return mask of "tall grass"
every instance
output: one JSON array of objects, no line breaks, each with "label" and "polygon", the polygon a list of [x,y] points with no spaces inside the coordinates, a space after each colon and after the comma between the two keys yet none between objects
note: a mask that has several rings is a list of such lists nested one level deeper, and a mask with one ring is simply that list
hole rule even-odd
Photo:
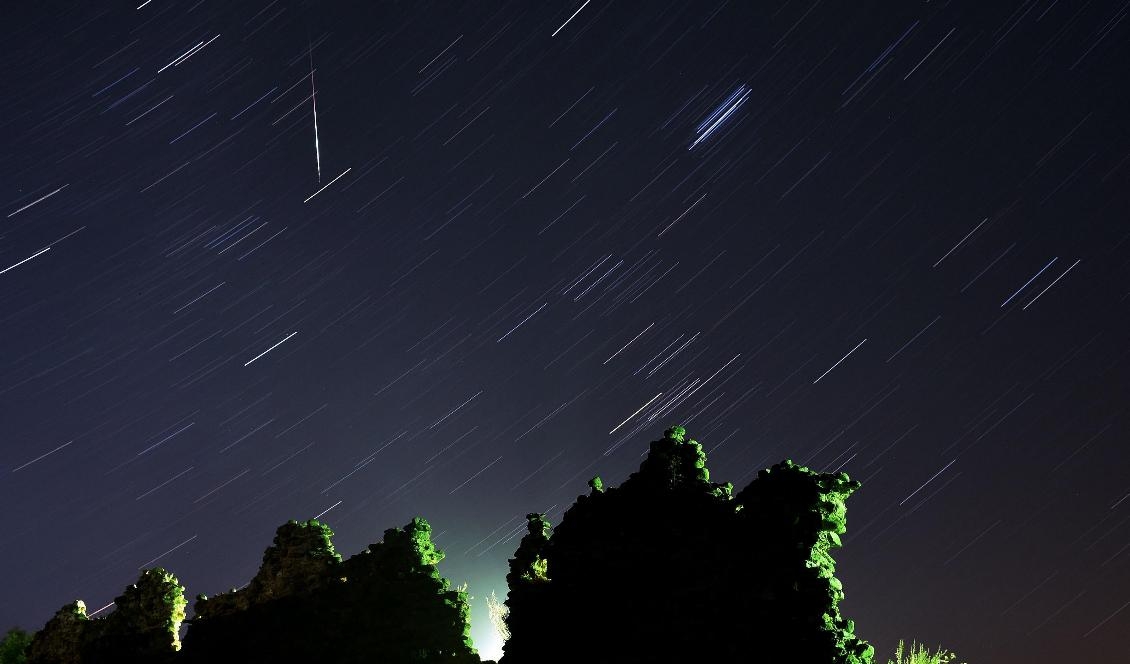
[{"label": "tall grass", "polygon": [[888,660],[888,664],[951,664],[957,656],[939,647],[936,653],[930,654],[924,645],[919,645],[913,642],[910,650],[906,653],[904,659],[904,642],[900,640],[897,647],[894,661]]}]

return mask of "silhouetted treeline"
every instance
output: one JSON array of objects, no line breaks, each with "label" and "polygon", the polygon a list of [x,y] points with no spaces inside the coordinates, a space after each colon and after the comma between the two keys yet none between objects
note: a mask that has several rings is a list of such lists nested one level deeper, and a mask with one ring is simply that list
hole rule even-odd
[{"label": "silhouetted treeline", "polygon": [[[839,614],[838,603],[843,596],[830,553],[846,529],[846,498],[861,485],[842,474],[820,474],[787,460],[764,471],[736,496],[730,484],[711,483],[702,447],[677,426],[652,443],[646,461],[619,487],[608,488],[596,477],[554,529],[541,514],[528,514],[528,531],[509,563],[506,623],[510,633],[501,664],[724,662],[827,664],[870,664],[875,649],[854,635],[854,624]],[[444,555],[432,544],[430,524],[417,517],[403,528],[386,529],[383,540],[345,561],[333,550],[331,529],[316,520],[281,525],[255,577],[241,590],[197,599],[183,647],[177,637],[186,604],[178,579],[163,569],[148,570],[116,600],[114,611],[104,618],[90,620],[81,601],[65,605],[33,639],[27,651],[27,664],[216,664],[222,662],[381,664],[448,662],[459,664],[480,662],[469,636],[469,608],[465,591],[451,589],[436,567]]]},{"label": "silhouetted treeline", "polygon": [[34,638],[28,652],[28,664],[219,664],[231,662],[386,664],[445,662],[455,664],[478,664],[469,634],[469,607],[465,590],[452,590],[435,566],[444,557],[431,540],[431,526],[417,517],[403,528],[385,530],[384,540],[343,562],[332,546],[332,531],[319,521],[290,522],[280,527],[272,545],[266,550],[258,573],[244,589],[212,597],[198,596],[183,648],[176,637],[184,614],[183,587],[165,570],[149,570],[117,600],[114,612],[101,619],[89,619],[81,602],[65,605]]},{"label": "silhouetted treeline", "polygon": [[843,594],[829,551],[840,545],[839,535],[846,531],[846,498],[861,485],[843,474],[818,474],[787,460],[761,472],[753,482],[734,497],[731,484],[712,484],[700,443],[687,439],[683,427],[673,427],[651,445],[647,459],[620,487],[605,489],[597,477],[590,484],[591,494],[579,497],[554,530],[541,514],[528,514],[528,532],[510,563],[507,625],[511,633],[502,664],[701,662],[860,664],[871,661],[875,649],[854,636],[854,623],[841,617],[837,605]]}]

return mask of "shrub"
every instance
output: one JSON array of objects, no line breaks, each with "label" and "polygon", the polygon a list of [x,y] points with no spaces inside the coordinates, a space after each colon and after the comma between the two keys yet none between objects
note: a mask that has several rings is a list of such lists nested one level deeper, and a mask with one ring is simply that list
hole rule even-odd
[{"label": "shrub", "polygon": [[11,628],[0,642],[0,664],[23,664],[26,660],[26,650],[31,641],[33,635],[26,631],[18,628]]},{"label": "shrub", "polygon": [[906,653],[904,658],[904,642],[900,640],[896,649],[895,657],[895,661],[888,660],[888,664],[949,664],[955,659],[956,655],[948,652],[940,647],[936,653],[930,654],[924,645],[919,645],[913,642],[910,651]]}]

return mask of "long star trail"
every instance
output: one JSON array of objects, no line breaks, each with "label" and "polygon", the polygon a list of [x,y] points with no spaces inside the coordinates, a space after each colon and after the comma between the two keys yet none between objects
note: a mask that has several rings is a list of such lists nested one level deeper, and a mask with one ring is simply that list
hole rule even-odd
[{"label": "long star trail", "polygon": [[605,360],[602,364],[607,364],[634,342],[654,326],[654,321],[645,328]]},{"label": "long star trail", "polygon": [[319,519],[332,510],[343,503],[343,500],[338,500],[338,501],[313,517],[314,520]]},{"label": "long star trail", "polygon": [[138,501],[145,497],[154,493],[160,489],[186,474],[194,469],[191,465],[190,467],[173,476],[149,490],[139,495],[134,500]]},{"label": "long star trail", "polygon": [[545,307],[549,303],[543,303],[538,309],[528,315],[512,328],[496,340],[496,343],[502,341]]},{"label": "long star trail", "polygon": [[159,447],[168,441],[194,426],[196,422],[191,422],[191,423],[166,436],[149,446],[138,452],[135,456],[139,457]]},{"label": "long star trail", "polygon": [[1035,274],[1031,277],[1019,288],[1015,291],[1000,304],[1000,308],[1003,308],[1025,289],[1053,264],[1058,260],[1058,257],[1054,257]]},{"label": "long star trail", "polygon": [[936,473],[929,479],[903,499],[899,504],[900,506],[904,504],[931,482],[940,475],[954,463],[956,462],[956,458],[952,460]]},{"label": "long star trail", "polygon": [[224,482],[198,497],[193,503],[198,503],[210,497],[222,489],[241,478],[249,472],[250,472],[250,467],[242,471],[235,476]]},{"label": "long star trail", "polygon": [[115,602],[111,602],[92,612],[87,614],[87,618],[92,617],[98,614],[115,605]]},{"label": "long star trail", "polygon": [[1025,310],[1037,300],[1053,286],[1064,276],[1080,263],[1082,259],[1078,259],[1069,267],[1035,296],[1035,297],[1021,308]]},{"label": "long star trail", "polygon": [[141,119],[167,102],[172,99],[174,95],[169,95],[169,96],[130,120],[125,123],[125,126],[129,126]]},{"label": "long star trail", "polygon": [[304,200],[303,203],[307,203],[320,193],[333,184],[342,177],[348,173],[352,167],[348,168],[325,185],[320,188]]},{"label": "long star trail", "polygon": [[294,331],[261,353],[246,362],[243,366],[247,366],[259,359],[285,342],[297,334],[297,331]]},{"label": "long star trail", "polygon": [[454,494],[457,491],[465,486],[503,458],[500,456],[492,461],[476,472],[454,488],[449,491],[448,495]]},{"label": "long star trail", "polygon": [[459,410],[479,396],[483,392],[481,390],[466,400],[458,406],[450,411],[445,415],[428,426],[427,429],[433,429]]},{"label": "long star trail", "polygon": [[696,127],[695,131],[698,136],[687,149],[692,150],[701,142],[707,139],[736,111],[747,101],[752,91],[748,87],[743,85],[736,90],[720,105],[712,112],[710,116]]},{"label": "long star trail", "polygon": [[563,28],[585,8],[592,0],[585,0],[585,2],[563,23],[551,34],[551,37],[555,37]]},{"label": "long star trail", "polygon": [[48,452],[41,455],[17,467],[12,469],[13,473],[17,472],[65,448],[75,441],[72,440],[57,447]]},{"label": "long star trail", "polygon": [[911,344],[934,325],[942,317],[938,315],[928,324],[906,342],[887,359],[884,363],[889,363]]},{"label": "long star trail", "polygon": [[0,274],[4,274],[13,269],[20,266],[50,250],[51,246],[48,246],[12,265],[0,271]]},{"label": "long star trail", "polygon": [[158,75],[171,67],[177,66],[188,60],[192,56],[210,44],[221,35],[217,34],[206,42],[203,41],[199,42],[184,53],[157,70]]},{"label": "long star trail", "polygon": [[197,539],[198,535],[194,535],[177,545],[157,556],[147,561],[138,567],[139,570],[144,569],[158,560],[188,544]]},{"label": "long star trail", "polygon": [[947,258],[952,254],[979,229],[990,219],[987,216],[971,230],[956,244],[940,258],[934,263],[932,267],[936,268]]},{"label": "long star trail", "polygon": [[625,424],[645,409],[663,394],[663,392],[659,392],[648,401],[608,432],[610,436],[618,430]]},{"label": "long star trail", "polygon": [[20,213],[53,196],[69,186],[69,183],[68,183],[44,195],[8,214],[7,217],[10,218],[15,216]]},{"label": "long star trail", "polygon": [[845,360],[868,340],[865,338],[833,365],[813,381],[813,385],[817,383]]}]

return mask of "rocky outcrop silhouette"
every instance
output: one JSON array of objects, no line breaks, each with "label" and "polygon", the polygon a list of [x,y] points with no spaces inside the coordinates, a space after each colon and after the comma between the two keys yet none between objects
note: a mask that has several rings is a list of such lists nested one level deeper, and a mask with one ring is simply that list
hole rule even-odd
[{"label": "rocky outcrop silhouette", "polygon": [[266,549],[258,572],[243,590],[235,590],[212,597],[199,596],[194,606],[194,624],[203,624],[216,619],[246,611],[252,607],[288,597],[311,595],[327,586],[333,579],[333,572],[342,561],[332,545],[333,533],[328,526],[317,521],[298,522],[293,520],[278,528],[272,545]]},{"label": "rocky outcrop silhouette", "polygon": [[184,589],[170,572],[160,568],[143,570],[139,579],[115,599],[115,610],[105,618],[92,619],[87,616],[85,604],[77,600],[63,607],[34,637],[28,649],[27,664],[80,664],[108,662],[119,664],[144,664],[168,661],[180,650],[179,630],[185,615]]},{"label": "rocky outcrop silhouette", "polygon": [[210,598],[199,597],[179,662],[214,664],[218,661],[263,662],[407,663],[448,662],[459,664],[480,662],[469,635],[469,607],[465,590],[452,590],[436,568],[444,554],[431,543],[431,527],[423,518],[415,518],[403,528],[386,529],[383,540],[343,562],[331,546],[332,530],[317,521],[291,522],[280,527],[272,546],[265,551],[262,567],[246,588]]},{"label": "rocky outcrop silhouette", "polygon": [[279,527],[256,575],[244,588],[212,597],[198,596],[182,649],[178,634],[185,612],[184,590],[170,573],[158,568],[144,571],[139,580],[115,600],[115,609],[104,618],[91,619],[80,600],[64,606],[34,637],[28,649],[27,664],[222,664],[230,662],[385,664],[444,662],[450,664],[479,664],[469,633],[469,605],[465,589],[451,589],[436,567],[445,555],[431,542],[431,527],[423,518],[415,518],[404,527],[385,530],[384,539],[345,561],[334,550],[331,529],[318,521],[292,521]]},{"label": "rocky outcrop silhouette", "polygon": [[868,664],[875,649],[854,636],[854,623],[841,617],[837,605],[843,594],[829,551],[840,545],[839,535],[846,531],[846,498],[861,485],[844,474],[818,474],[788,460],[760,472],[756,480],[734,497],[731,484],[712,484],[701,444],[687,438],[683,427],[672,427],[652,445],[642,466],[619,487],[605,488],[599,477],[590,482],[591,493],[578,497],[554,530],[541,514],[528,514],[528,531],[510,562],[507,626],[511,634],[501,664],[604,662],[798,662],[806,664]]},{"label": "rocky outcrop silhouette", "polygon": [[80,600],[76,600],[59,609],[40,631],[35,634],[27,652],[27,659],[32,664],[81,664],[83,660],[83,648],[89,629],[90,620],[87,615],[85,604]]}]

